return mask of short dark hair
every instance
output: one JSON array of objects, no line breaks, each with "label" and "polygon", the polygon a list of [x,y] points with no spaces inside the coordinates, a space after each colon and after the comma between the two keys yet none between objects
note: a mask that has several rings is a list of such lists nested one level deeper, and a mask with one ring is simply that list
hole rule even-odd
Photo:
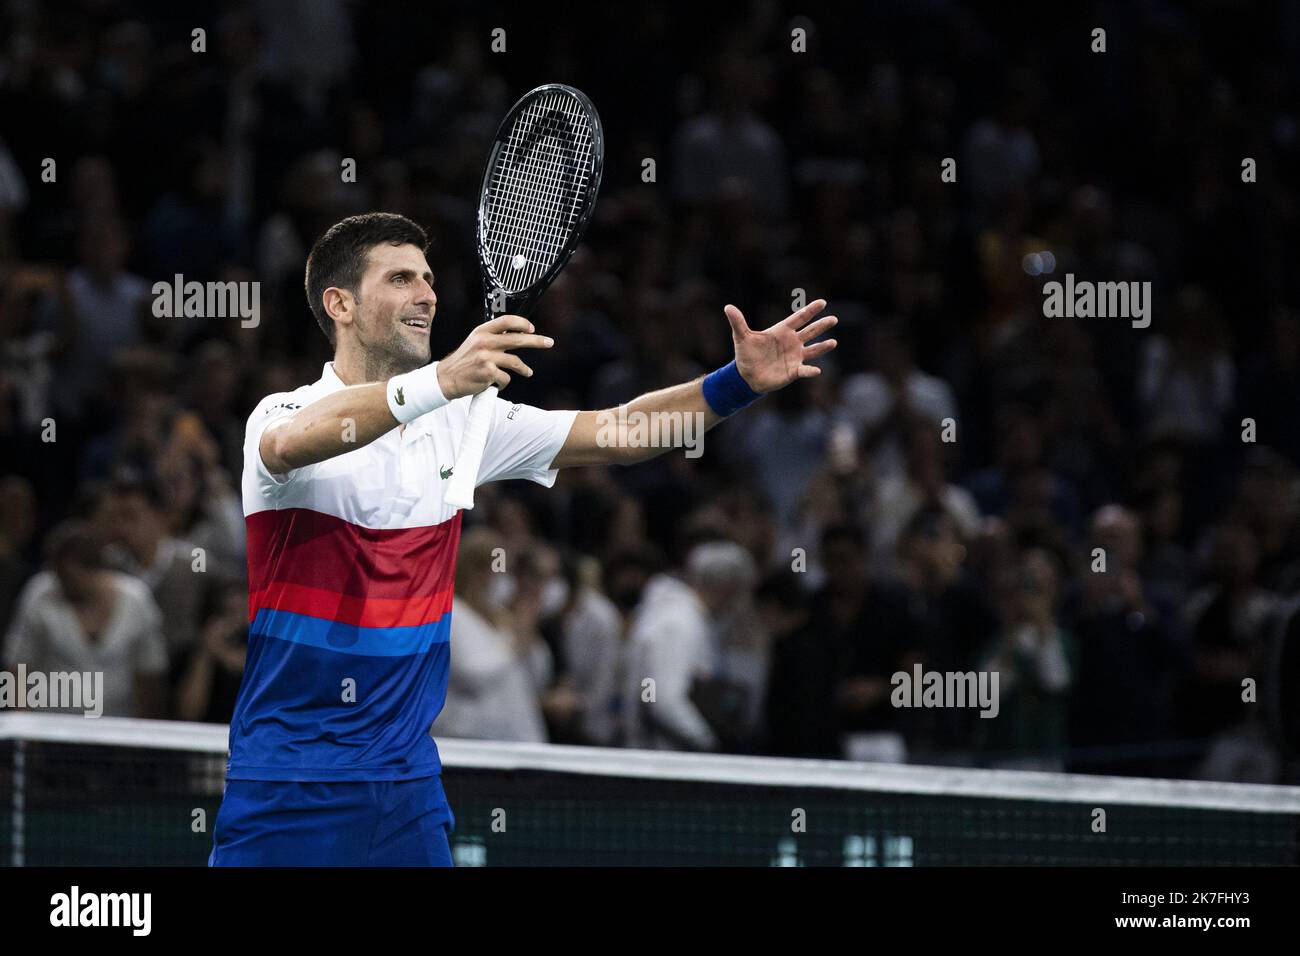
[{"label": "short dark hair", "polygon": [[109,494],[120,497],[141,496],[152,510],[161,511],[166,507],[167,498],[163,486],[153,474],[130,467],[124,467],[115,470],[105,487]]},{"label": "short dark hair", "polygon": [[54,528],[49,534],[44,545],[44,556],[49,565],[56,568],[63,563],[72,563],[94,568],[103,566],[102,553],[99,543],[92,535],[84,522],[74,519],[69,519]]},{"label": "short dark hair", "polygon": [[336,345],[336,333],[333,322],[323,306],[323,292],[330,287],[344,288],[357,295],[370,250],[376,246],[386,243],[393,245],[415,244],[422,252],[427,252],[428,240],[426,232],[413,221],[399,214],[375,212],[345,218],[328,229],[314,244],[307,258],[305,274],[305,288],[310,308],[332,347]]}]

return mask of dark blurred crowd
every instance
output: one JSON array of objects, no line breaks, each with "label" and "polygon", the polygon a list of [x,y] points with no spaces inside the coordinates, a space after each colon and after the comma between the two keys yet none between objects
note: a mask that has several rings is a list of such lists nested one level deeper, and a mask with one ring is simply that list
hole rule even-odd
[{"label": "dark blurred crowd", "polygon": [[[472,224],[486,143],[512,100],[538,82],[569,81],[589,93],[606,122],[606,179],[587,242],[533,316],[557,342],[505,396],[547,408],[605,408],[722,366],[732,357],[725,302],[762,328],[816,296],[830,300],[840,344],[820,376],[771,395],[708,434],[699,459],[672,452],[639,467],[566,470],[552,490],[520,483],[484,487],[461,538],[449,700],[435,735],[1289,782],[1296,768],[1279,724],[1278,653],[1300,584],[1299,9],[1278,3],[1239,16],[1232,4],[1093,4],[1028,22],[1011,5],[751,3],[716,13],[658,3],[596,9],[563,21],[494,4],[443,4],[435,11],[343,0],[170,4],[96,0],[50,5],[0,0],[0,628],[4,666],[104,669],[112,714],[228,721],[243,664],[247,623],[240,480],[245,419],[260,397],[314,381],[330,356],[301,291],[306,250],[339,217],[371,209],[405,213],[430,231],[439,300],[433,354],[446,354],[482,318]],[[1152,320],[1044,318],[1042,284],[1065,277],[1153,283]],[[894,706],[892,674],[997,670],[1001,711]],[[156,316],[152,285],[183,280],[260,282],[259,319]],[[1107,28],[1107,53],[1091,52],[1093,27]],[[807,53],[790,49],[793,29],[805,30]]]}]

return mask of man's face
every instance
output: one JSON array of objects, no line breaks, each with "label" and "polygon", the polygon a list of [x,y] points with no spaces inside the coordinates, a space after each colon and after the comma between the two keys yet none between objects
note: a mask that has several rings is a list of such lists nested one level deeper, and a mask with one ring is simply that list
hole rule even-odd
[{"label": "man's face", "polygon": [[397,365],[413,369],[426,365],[431,356],[430,329],[435,312],[437,299],[432,287],[434,277],[424,255],[417,246],[407,244],[396,246],[386,243],[374,247],[369,251],[367,267],[361,280],[355,322],[357,340],[367,352],[378,352],[388,357]]}]

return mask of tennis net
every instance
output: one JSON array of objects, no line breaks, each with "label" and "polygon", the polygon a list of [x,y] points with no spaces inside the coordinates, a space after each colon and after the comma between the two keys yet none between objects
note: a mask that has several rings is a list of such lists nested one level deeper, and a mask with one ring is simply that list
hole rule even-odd
[{"label": "tennis net", "polygon": [[[672,753],[441,739],[445,786],[456,820],[452,851],[458,865],[675,865],[816,866],[1033,865],[1201,865],[1296,864],[1300,859],[1300,787],[1101,777],[1033,772]],[[221,725],[9,713],[0,716],[0,859],[5,865],[204,865],[222,792],[228,731]]]}]

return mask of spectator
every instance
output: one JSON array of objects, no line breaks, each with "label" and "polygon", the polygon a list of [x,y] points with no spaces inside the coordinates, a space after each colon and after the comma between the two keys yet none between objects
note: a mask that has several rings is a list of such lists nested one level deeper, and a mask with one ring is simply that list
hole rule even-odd
[{"label": "spectator", "polygon": [[[53,392],[57,412],[78,420],[89,402],[100,397],[115,351],[136,344],[142,336],[142,319],[148,303],[149,289],[146,281],[125,269],[129,251],[129,238],[124,226],[116,217],[89,218],[81,224],[78,239],[81,264],[67,275],[67,290],[75,327],[66,356],[54,368],[59,384]],[[58,304],[51,300],[46,303],[47,313],[52,315]]]},{"label": "spectator", "polygon": [[1078,677],[1069,720],[1072,770],[1105,773],[1135,772],[1137,766],[1159,766],[1157,757],[1146,763],[1130,745],[1169,740],[1171,710],[1170,691],[1181,664],[1177,632],[1168,609],[1162,609],[1150,598],[1138,571],[1141,563],[1141,532],[1134,514],[1116,505],[1106,505],[1093,515],[1086,572],[1082,575],[1082,602],[1071,630],[1079,646]]},{"label": "spectator", "polygon": [[1236,493],[1227,517],[1250,531],[1258,550],[1258,584],[1279,594],[1293,594],[1300,586],[1300,471],[1270,448],[1256,447],[1246,453],[1238,476]]},{"label": "spectator", "polygon": [[901,478],[905,470],[905,445],[914,425],[927,425],[937,433],[944,419],[956,419],[957,407],[951,388],[941,379],[926,373],[915,365],[906,325],[900,320],[894,319],[876,324],[871,335],[871,352],[875,369],[848,377],[843,385],[837,414],[852,424],[863,437],[864,447],[871,453],[874,472],[879,479]]},{"label": "spectator", "polygon": [[175,713],[176,719],[217,723],[229,723],[233,714],[245,663],[249,628],[247,586],[231,581],[219,588],[217,605],[204,622],[199,640],[193,645],[183,650],[173,669],[179,676]]},{"label": "spectator", "polygon": [[875,564],[882,570],[890,566],[901,534],[918,512],[927,507],[937,508],[951,516],[964,539],[972,537],[978,529],[981,514],[974,498],[966,489],[947,482],[944,449],[936,424],[917,422],[908,427],[905,437],[906,462],[904,475],[882,479],[879,483],[872,524],[874,530],[872,545]]},{"label": "spectator", "polygon": [[486,529],[472,529],[462,534],[457,560],[456,589],[451,638],[454,647],[446,704],[433,729],[435,736],[534,742],[545,742],[548,738],[538,695],[549,682],[552,671],[551,654],[536,631],[540,608],[540,593],[520,593],[510,609],[496,604],[489,597],[496,538]]},{"label": "spectator", "polygon": [[1219,440],[1221,423],[1230,406],[1235,385],[1235,367],[1227,347],[1226,333],[1216,307],[1200,288],[1188,287],[1179,292],[1175,324],[1171,334],[1157,334],[1147,339],[1139,382],[1139,394],[1144,406],[1149,434],[1153,437],[1173,437],[1195,446],[1211,445]]},{"label": "spectator", "polygon": [[662,561],[650,550],[643,548],[615,554],[608,563],[609,595],[627,619],[627,660],[624,683],[624,741],[627,746],[650,749],[710,751],[718,747],[718,737],[692,696],[698,681],[706,681],[715,674],[708,611],[696,590],[681,580],[658,570]]},{"label": "spectator", "polygon": [[965,179],[978,213],[988,216],[1010,192],[1027,187],[1040,167],[1040,150],[1030,122],[1037,106],[1039,81],[1026,69],[1016,69],[1005,74],[999,107],[996,112],[973,123],[969,129],[963,147],[963,165],[968,171]]},{"label": "spectator", "polygon": [[[956,520],[944,509],[932,506],[917,511],[898,542],[900,579],[905,589],[908,612],[907,644],[900,669],[911,670],[919,663],[926,672],[965,672],[974,670],[980,651],[994,640],[998,628],[993,609],[964,571],[967,553],[964,536]],[[902,712],[910,753],[930,754],[944,750],[966,751],[973,745],[971,711],[953,708],[913,709]]]},{"label": "spectator", "polygon": [[780,756],[813,756],[831,758],[841,756],[839,722],[828,697],[832,678],[828,665],[816,666],[814,655],[824,654],[824,645],[811,628],[810,601],[793,571],[773,573],[759,585],[757,600],[758,609],[773,640],[771,677],[765,702],[766,747],[769,753]]},{"label": "spectator", "polygon": [[1250,530],[1239,525],[1225,524],[1217,530],[1210,559],[1210,583],[1190,598],[1185,609],[1186,625],[1191,637],[1191,665],[1181,687],[1179,714],[1184,735],[1203,739],[1233,726],[1244,719],[1251,706],[1243,702],[1243,681],[1260,673],[1267,662],[1263,658],[1266,632],[1278,607],[1277,596],[1256,585],[1260,557],[1258,545]]},{"label": "spectator", "polygon": [[51,533],[46,546],[46,569],[33,576],[23,590],[0,657],[10,671],[21,663],[31,672],[95,672],[103,674],[102,716],[157,718],[166,716],[166,676],[168,661],[162,630],[162,615],[144,582],[104,567],[99,546],[81,524],[69,521]]},{"label": "spectator", "polygon": [[973,475],[964,483],[983,513],[999,516],[1016,528],[1035,523],[1054,523],[1072,535],[1080,530],[1081,517],[1078,496],[1069,483],[1046,467],[1044,434],[1038,416],[1023,404],[1009,403],[999,408],[996,418],[998,459],[996,464]]},{"label": "spectator", "polygon": [[1271,317],[1270,325],[1271,341],[1264,353],[1251,361],[1238,381],[1238,413],[1232,417],[1238,421],[1247,417],[1255,420],[1262,440],[1282,454],[1295,466],[1300,468],[1300,427],[1291,411],[1300,407],[1300,310],[1279,305]]},{"label": "spectator", "polygon": [[808,389],[784,389],[726,426],[715,440],[724,446],[723,454],[729,456],[752,480],[761,495],[772,504],[774,518],[780,528],[796,523],[803,490],[816,474],[825,450],[832,423],[817,379],[811,379]]},{"label": "spectator", "polygon": [[752,603],[757,572],[752,557],[741,545],[728,541],[714,541],[701,544],[692,549],[686,560],[686,577],[708,612],[710,624],[710,641],[714,664],[707,691],[698,687],[696,693],[726,751],[735,752],[756,749],[761,730],[762,705],[769,673],[769,640]]},{"label": "spectator", "polygon": [[3,140],[0,140],[0,215],[4,220],[6,225],[9,218],[27,204],[27,190],[24,180]]},{"label": "spectator", "polygon": [[1195,578],[1195,569],[1191,556],[1179,541],[1182,521],[1182,496],[1176,487],[1153,488],[1140,497],[1135,504],[1137,514],[1144,532],[1143,555],[1140,574],[1148,589],[1154,594],[1162,596],[1169,605],[1178,607],[1182,605]]},{"label": "spectator", "polygon": [[242,465],[243,420],[241,415],[237,414],[241,373],[240,357],[234,346],[221,339],[209,339],[197,348],[192,359],[186,390],[187,404],[199,418],[215,445],[215,454],[212,466],[219,465],[236,473]]},{"label": "spectator", "polygon": [[674,168],[680,171],[675,190],[678,198],[687,203],[708,202],[720,195],[729,181],[734,181],[759,203],[764,215],[777,216],[784,212],[788,194],[783,146],[774,129],[752,110],[754,96],[759,88],[759,66],[740,49],[724,50],[719,61],[718,102],[715,109],[687,121],[677,132],[673,146]]},{"label": "spectator", "polygon": [[228,472],[219,465],[216,444],[193,416],[183,419],[183,427],[176,429],[167,451],[159,456],[155,470],[158,483],[166,489],[164,524],[170,534],[188,543],[201,551],[205,571],[223,579],[238,579],[245,575],[245,528],[240,497],[231,484]]},{"label": "spectator", "polygon": [[596,587],[600,566],[593,558],[569,561],[567,575],[569,597],[562,622],[565,669],[562,680],[576,695],[580,708],[578,737],[584,742],[606,746],[616,745],[620,741],[622,730],[622,696],[624,657],[623,622],[618,607]]},{"label": "spectator", "polygon": [[81,450],[80,477],[84,479],[108,479],[118,468],[127,468],[148,475],[167,445],[170,429],[176,422],[175,404],[170,393],[174,363],[167,353],[145,347],[119,350],[114,356],[110,373],[110,404],[116,413],[116,420],[110,429],[102,430]]},{"label": "spectator", "polygon": [[[209,598],[213,577],[207,570],[204,556],[196,555],[194,543],[171,535],[168,528],[162,492],[158,485],[145,478],[126,474],[111,483],[100,498],[96,524],[109,536],[105,556],[109,565],[142,581],[150,590],[162,616],[162,630],[169,658],[178,666],[198,640],[204,607]],[[181,673],[174,668],[171,678],[173,688]]]},{"label": "spectator", "polygon": [[18,594],[24,583],[35,570],[29,562],[29,553],[36,531],[37,501],[35,490],[29,481],[19,476],[9,475],[0,479],[0,635],[7,631]]},{"label": "spectator", "polygon": [[1043,549],[1028,549],[1020,559],[1010,605],[1011,612],[1002,623],[997,644],[987,652],[980,669],[999,673],[999,710],[996,718],[980,719],[977,728],[996,767],[1063,771],[1068,740],[1067,723],[1070,691],[1077,666],[1077,652],[1073,638],[1055,621],[1059,574],[1053,557]]},{"label": "spectator", "polygon": [[911,628],[905,596],[894,583],[869,577],[866,535],[853,524],[837,524],[823,531],[820,547],[825,574],[823,586],[807,600],[807,626],[803,626],[804,604],[787,591],[765,600],[765,614],[784,629],[772,662],[772,688],[768,698],[768,717],[773,729],[773,745],[778,751],[825,757],[843,756],[846,735],[895,731],[897,714],[889,704],[890,680],[901,665]]},{"label": "spectator", "polygon": [[[31,435],[42,429],[55,412],[54,398],[51,392],[55,366],[68,353],[76,333],[72,302],[66,275],[62,270],[25,265],[17,267],[8,275],[0,308],[0,342],[4,343],[0,357],[0,413],[3,417],[3,433],[14,438]],[[44,312],[44,320],[37,320],[38,304]]]}]

